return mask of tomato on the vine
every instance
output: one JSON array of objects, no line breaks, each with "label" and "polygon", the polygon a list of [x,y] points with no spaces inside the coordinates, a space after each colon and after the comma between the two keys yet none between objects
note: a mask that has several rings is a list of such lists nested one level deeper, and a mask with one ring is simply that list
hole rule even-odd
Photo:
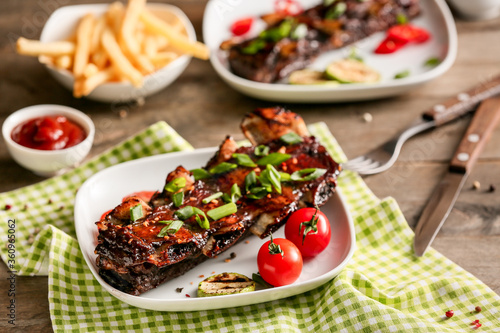
[{"label": "tomato on the vine", "polygon": [[312,257],[317,255],[323,251],[329,244],[331,236],[331,231],[330,224],[325,214],[320,211],[316,208],[302,208],[293,213],[289,218],[285,225],[285,237],[296,245],[303,257]]},{"label": "tomato on the vine", "polygon": [[294,244],[287,239],[281,238],[273,239],[271,234],[271,239],[262,245],[258,253],[257,261],[259,272],[263,279],[270,284],[276,287],[290,284],[296,281],[300,275],[302,270],[303,262],[300,252]]}]

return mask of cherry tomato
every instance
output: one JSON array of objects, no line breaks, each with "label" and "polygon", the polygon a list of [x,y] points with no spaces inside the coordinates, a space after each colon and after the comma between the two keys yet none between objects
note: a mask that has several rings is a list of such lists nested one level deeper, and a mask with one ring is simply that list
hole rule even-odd
[{"label": "cherry tomato", "polygon": [[430,33],[424,29],[408,24],[403,24],[401,25],[397,25],[390,28],[387,32],[387,36],[393,40],[399,40],[402,42],[411,42],[422,43],[426,41],[430,38]]},{"label": "cherry tomato", "polygon": [[258,253],[257,261],[259,272],[263,279],[270,284],[276,287],[290,284],[296,281],[301,274],[303,263],[302,257],[299,250],[293,243],[286,239],[282,238],[273,239],[271,235],[271,239],[262,245]]},{"label": "cherry tomato", "polygon": [[317,255],[323,251],[329,244],[331,236],[331,231],[330,224],[325,214],[315,208],[302,208],[292,214],[289,218],[285,225],[285,237],[296,245],[303,257],[312,257]]},{"label": "cherry tomato", "polygon": [[253,18],[250,17],[248,18],[241,19],[235,22],[231,25],[230,29],[233,35],[238,36],[244,35],[245,34],[249,32],[253,23]]},{"label": "cherry tomato", "polygon": [[375,50],[374,52],[378,54],[385,54],[394,53],[408,43],[407,42],[403,41],[389,37],[388,37],[382,41]]},{"label": "cherry tomato", "polygon": [[274,5],[274,9],[276,13],[279,13],[288,16],[293,16],[298,14],[302,12],[303,10],[302,6],[297,2],[293,0],[275,0]]}]

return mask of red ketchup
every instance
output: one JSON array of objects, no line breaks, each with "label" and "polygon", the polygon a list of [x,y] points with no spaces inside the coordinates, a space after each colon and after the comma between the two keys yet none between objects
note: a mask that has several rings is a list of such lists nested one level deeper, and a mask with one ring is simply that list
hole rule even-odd
[{"label": "red ketchup", "polygon": [[11,133],[11,138],[17,143],[25,147],[41,150],[60,150],[74,146],[83,141],[86,137],[86,133],[82,127],[63,116],[57,115],[36,118],[26,121],[16,126]]}]

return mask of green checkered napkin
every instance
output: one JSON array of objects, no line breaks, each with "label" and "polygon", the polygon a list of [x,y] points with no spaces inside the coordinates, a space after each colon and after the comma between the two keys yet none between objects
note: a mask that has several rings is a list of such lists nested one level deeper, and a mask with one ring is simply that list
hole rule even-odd
[{"label": "green checkered napkin", "polygon": [[[235,308],[190,312],[159,312],[135,308],[114,298],[99,285],[86,265],[76,240],[73,222],[73,202],[77,189],[89,176],[106,167],[128,160],[150,155],[193,148],[166,124],[161,122],[73,171],[37,184],[0,195],[0,206],[11,205],[11,210],[1,211],[0,240],[7,244],[8,220],[16,220],[16,257],[15,270],[21,275],[48,275],[50,311],[54,330],[58,331],[131,331],[161,331],[244,332],[261,331],[284,332],[324,332],[328,331],[353,332],[469,332],[474,330],[471,321],[479,319],[482,326],[479,331],[500,332],[500,297],[473,276],[431,248],[423,258],[414,258],[411,245],[413,234],[394,199],[388,198],[381,200],[375,197],[358,175],[344,170],[339,180],[339,185],[346,199],[355,224],[357,249],[347,268],[335,279],[312,291],[292,297],[265,303]],[[310,125],[310,131],[319,138],[338,162],[346,159],[337,143],[323,123]],[[2,246],[2,259],[8,264],[8,247]],[[452,308],[456,314],[447,320],[443,313]],[[483,312],[473,312],[475,306],[482,306]]]}]

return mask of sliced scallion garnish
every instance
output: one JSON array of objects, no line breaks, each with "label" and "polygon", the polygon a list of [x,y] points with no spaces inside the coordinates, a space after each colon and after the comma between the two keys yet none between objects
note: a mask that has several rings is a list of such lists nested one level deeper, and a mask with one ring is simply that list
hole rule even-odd
[{"label": "sliced scallion garnish", "polygon": [[342,3],[337,3],[334,7],[329,9],[325,15],[325,19],[337,19],[343,14],[344,14],[347,8],[347,6],[345,3],[341,2]]},{"label": "sliced scallion garnish", "polygon": [[442,61],[438,58],[436,57],[432,57],[425,61],[424,66],[434,67],[440,64],[441,62]]},{"label": "sliced scallion garnish", "polygon": [[257,166],[247,154],[235,153],[234,154],[233,152],[232,157],[236,159],[238,165],[249,167],[255,167]]},{"label": "sliced scallion garnish", "polygon": [[[207,229],[210,227],[209,223],[204,211],[196,207],[190,206],[185,206],[174,213],[178,218],[182,220],[186,220],[195,215],[196,215],[195,218],[198,223],[202,228]],[[201,216],[202,218],[199,217]]]},{"label": "sliced scallion garnish", "polygon": [[183,188],[186,184],[186,179],[183,177],[177,177],[165,185],[165,189],[167,192],[171,192],[174,193]]},{"label": "sliced scallion garnish", "polygon": [[280,137],[280,140],[287,144],[294,144],[298,143],[303,142],[303,140],[301,136],[294,132],[290,132]]},{"label": "sliced scallion garnish", "polygon": [[260,146],[255,147],[254,152],[255,155],[260,157],[261,156],[265,156],[269,154],[270,148],[268,146],[262,145],[258,145]]},{"label": "sliced scallion garnish", "polygon": [[212,201],[213,200],[218,198],[222,196],[223,194],[222,192],[218,192],[210,196],[203,199],[202,202],[202,203],[206,204]]},{"label": "sliced scallion garnish", "polygon": [[219,207],[218,207],[207,212],[207,215],[215,221],[227,216],[228,216],[237,212],[237,207],[235,203],[232,202]]},{"label": "sliced scallion garnish", "polygon": [[218,165],[210,169],[209,172],[212,174],[218,174],[226,172],[231,170],[237,168],[237,164],[230,163],[226,162],[223,162]]},{"label": "sliced scallion garnish", "polygon": [[247,192],[253,187],[257,184],[257,179],[255,171],[251,171],[245,178],[244,182],[245,186],[245,191]]},{"label": "sliced scallion garnish", "polygon": [[401,72],[400,72],[396,74],[395,73],[394,79],[399,79],[407,77],[410,75],[410,71],[409,70],[405,70]]},{"label": "sliced scallion garnish", "polygon": [[179,193],[174,193],[172,196],[172,200],[174,204],[176,207],[180,207],[182,204],[184,200],[184,192],[177,192]]},{"label": "sliced scallion garnish", "polygon": [[281,183],[282,182],[283,182],[291,180],[291,175],[289,173],[283,172],[279,172],[280,176]]},{"label": "sliced scallion garnish", "polygon": [[266,171],[268,171],[267,177],[275,189],[280,195],[281,193],[281,178],[280,174],[272,165],[268,164],[266,167]]},{"label": "sliced scallion garnish", "polygon": [[278,165],[287,160],[291,157],[291,156],[292,155],[275,152],[270,154],[259,159],[256,163],[259,165],[264,166],[268,164],[274,165]]},{"label": "sliced scallion garnish", "polygon": [[235,203],[240,199],[242,195],[239,187],[238,184],[234,183],[231,188],[231,202]]},{"label": "sliced scallion garnish", "polygon": [[130,208],[130,219],[135,222],[137,220],[143,217],[143,213],[142,206],[141,204],[137,204],[136,206]]},{"label": "sliced scallion garnish", "polygon": [[182,226],[183,226],[183,222],[178,220],[170,220],[168,221],[159,221],[159,223],[166,224],[168,224],[166,226],[162,228],[160,232],[158,233],[157,237],[163,237],[167,235],[168,234],[174,234],[179,231]]},{"label": "sliced scallion garnish", "polygon": [[291,176],[291,180],[296,181],[307,181],[314,180],[320,177],[324,174],[325,174],[327,170],[326,169],[316,168],[308,168],[300,170],[294,172]]},{"label": "sliced scallion garnish", "polygon": [[196,181],[202,179],[208,178],[211,176],[209,172],[204,169],[198,168],[200,169],[194,169],[189,171],[192,173],[195,180]]},{"label": "sliced scallion garnish", "polygon": [[265,187],[253,187],[253,188],[249,190],[246,196],[250,199],[261,199],[267,195],[269,193]]}]

